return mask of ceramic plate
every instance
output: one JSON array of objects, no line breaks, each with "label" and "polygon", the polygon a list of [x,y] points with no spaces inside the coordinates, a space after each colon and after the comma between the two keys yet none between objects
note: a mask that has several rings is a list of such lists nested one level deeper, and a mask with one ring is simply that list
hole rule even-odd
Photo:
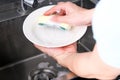
[{"label": "ceramic plate", "polygon": [[40,26],[37,25],[37,21],[40,15],[43,15],[43,13],[55,5],[49,5],[51,6],[46,6],[38,9],[34,11],[26,17],[26,18],[23,24],[23,30],[24,34],[28,40],[29,40],[33,43],[44,47],[60,47],[65,46],[77,41],[78,40],[84,35],[87,29],[87,26],[78,26],[74,27],[70,30],[63,30],[55,28],[44,27]]}]

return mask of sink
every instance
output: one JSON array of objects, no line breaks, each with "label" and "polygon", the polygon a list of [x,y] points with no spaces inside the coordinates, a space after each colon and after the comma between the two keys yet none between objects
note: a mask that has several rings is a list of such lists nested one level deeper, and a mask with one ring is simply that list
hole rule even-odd
[{"label": "sink", "polygon": [[33,77],[29,74],[33,74],[32,75],[36,73],[36,71],[44,70],[48,70],[54,72],[54,77],[56,77],[60,75],[62,74],[60,73],[64,74],[68,72],[69,72],[69,70],[65,68],[60,65],[52,58],[45,54],[40,53],[42,54],[35,56],[25,59],[9,65],[5,66],[0,68],[0,80],[31,80],[31,77]]}]

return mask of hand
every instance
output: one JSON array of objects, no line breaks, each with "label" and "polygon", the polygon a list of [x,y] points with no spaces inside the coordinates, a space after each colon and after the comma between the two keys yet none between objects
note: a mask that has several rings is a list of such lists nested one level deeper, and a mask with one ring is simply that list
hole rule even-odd
[{"label": "hand", "polygon": [[71,2],[61,2],[59,3],[55,6],[51,8],[51,9],[44,13],[44,15],[50,15],[56,13],[58,11],[59,11],[58,15],[56,15],[51,19],[54,21],[58,22],[62,22],[67,23],[73,26],[80,26],[85,25],[89,26],[91,23],[92,17],[93,9],[87,10],[89,9],[82,8],[78,6]]},{"label": "hand", "polygon": [[64,63],[64,58],[65,58],[73,53],[76,53],[77,52],[77,48],[76,43],[74,43],[72,44],[67,46],[55,48],[48,48],[36,45],[34,46],[37,48],[47,54],[52,57],[58,61],[58,63],[63,64],[64,64],[63,61]]}]

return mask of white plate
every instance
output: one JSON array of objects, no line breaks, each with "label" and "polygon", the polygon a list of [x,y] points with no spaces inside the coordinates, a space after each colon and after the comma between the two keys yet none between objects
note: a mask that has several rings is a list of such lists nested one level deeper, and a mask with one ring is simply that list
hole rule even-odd
[{"label": "white plate", "polygon": [[55,5],[49,5],[51,6],[46,6],[38,9],[34,11],[28,16],[27,17],[24,22],[23,25],[23,30],[24,34],[27,38],[29,40],[33,43],[41,46],[48,47],[58,47],[65,46],[77,41],[78,40],[84,35],[87,29],[87,26],[81,26],[77,27],[79,26],[73,28],[70,30],[66,31],[54,28],[43,27],[37,26],[37,21],[40,15],[44,15],[42,14],[47,11],[49,9]]}]

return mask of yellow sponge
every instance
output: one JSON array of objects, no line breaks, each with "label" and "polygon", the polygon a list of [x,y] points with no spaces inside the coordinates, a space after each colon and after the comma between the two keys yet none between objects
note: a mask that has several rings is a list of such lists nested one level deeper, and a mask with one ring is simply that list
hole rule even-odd
[{"label": "yellow sponge", "polygon": [[70,30],[71,28],[72,27],[68,24],[64,23],[60,23],[54,22],[50,20],[53,15],[49,16],[47,16],[41,15],[38,20],[38,24],[41,26],[54,27],[64,30]]},{"label": "yellow sponge", "polygon": [[38,22],[41,23],[47,23],[50,19],[52,16],[47,16],[41,15],[40,17],[39,15]]}]

